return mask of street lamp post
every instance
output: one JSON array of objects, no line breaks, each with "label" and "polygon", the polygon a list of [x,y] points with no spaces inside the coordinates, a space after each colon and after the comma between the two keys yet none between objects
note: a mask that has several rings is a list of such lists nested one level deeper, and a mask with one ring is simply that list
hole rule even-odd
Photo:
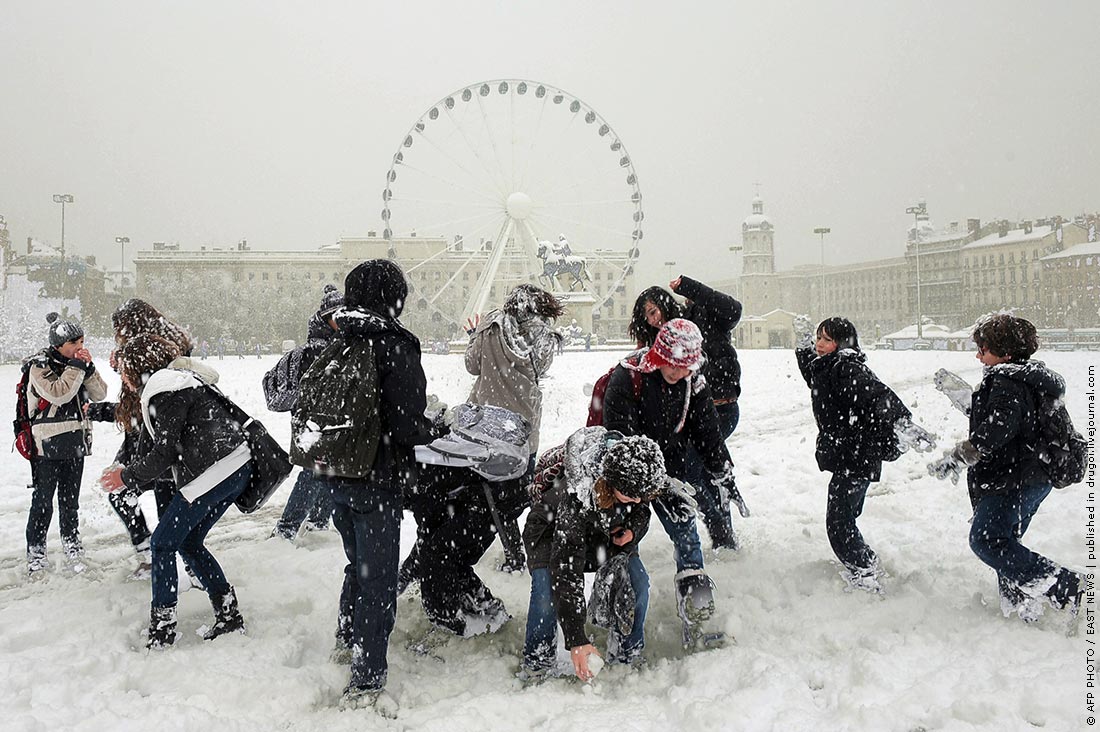
[{"label": "street lamp post", "polygon": [[671,275],[672,269],[677,263],[674,261],[667,261],[664,263],[668,268],[668,278],[670,282],[672,279]]},{"label": "street lamp post", "polygon": [[825,255],[824,238],[826,234],[831,233],[831,229],[827,227],[817,227],[812,231],[820,236],[821,260],[821,267],[819,303],[821,318],[824,319],[825,315],[824,299],[825,279]]},{"label": "street lamp post", "polygon": [[116,237],[115,241],[121,245],[121,262],[119,288],[121,293],[124,289],[125,285],[125,248],[126,244],[130,243],[130,238],[125,236],[120,237]]},{"label": "street lamp post", "polygon": [[914,215],[914,248],[916,264],[916,307],[917,329],[917,341],[923,340],[922,319],[920,252],[920,218],[927,214],[926,202],[922,200],[917,205],[906,208],[906,213]]},{"label": "street lamp post", "polygon": [[61,204],[61,236],[60,279],[59,286],[64,294],[66,279],[65,226],[65,204],[74,202],[74,197],[70,194],[54,194],[52,197],[53,202]]}]

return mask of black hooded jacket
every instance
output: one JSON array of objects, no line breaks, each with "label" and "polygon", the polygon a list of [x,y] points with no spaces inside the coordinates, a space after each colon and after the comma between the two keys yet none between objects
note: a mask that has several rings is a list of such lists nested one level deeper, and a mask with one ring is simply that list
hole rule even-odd
[{"label": "black hooded jacket", "polygon": [[378,372],[381,437],[372,473],[363,480],[398,492],[413,484],[416,475],[413,447],[432,441],[431,424],[424,415],[426,404],[426,379],[421,362],[421,350],[418,338],[398,322],[397,317],[403,308],[407,287],[399,267],[388,260],[370,260],[357,266],[345,279],[345,307],[334,315],[341,339],[371,342]]},{"label": "black hooded jacket", "polygon": [[879,380],[865,364],[866,356],[862,351],[846,348],[818,357],[812,347],[796,350],[796,358],[801,372],[811,390],[812,407],[819,432],[816,445],[816,458],[820,470],[859,480],[877,481],[881,477],[882,456],[895,444],[893,429],[898,420],[911,414],[894,392]]},{"label": "black hooded jacket", "polygon": [[732,332],[739,322],[742,314],[742,304],[731,296],[713,289],[702,283],[682,275],[676,292],[692,302],[684,311],[684,317],[699,326],[703,339],[703,350],[707,359],[703,370],[714,400],[737,399],[741,391],[740,383],[741,369],[736,351],[731,340]]},{"label": "black hooded jacket", "polygon": [[981,456],[979,462],[968,470],[968,484],[972,502],[985,495],[1017,490],[1049,481],[1037,455],[1037,442],[1039,435],[1036,392],[1044,392],[1060,399],[1066,391],[1063,377],[1049,369],[1041,361],[1029,360],[1021,363],[1005,363],[987,368],[981,382],[972,397],[969,440]]}]

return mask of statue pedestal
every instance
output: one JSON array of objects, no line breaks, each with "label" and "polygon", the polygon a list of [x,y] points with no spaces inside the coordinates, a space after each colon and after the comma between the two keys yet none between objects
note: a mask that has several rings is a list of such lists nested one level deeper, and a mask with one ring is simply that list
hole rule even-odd
[{"label": "statue pedestal", "polygon": [[569,325],[572,320],[576,320],[578,326],[586,333],[593,333],[593,322],[592,315],[596,301],[594,297],[586,292],[555,291],[551,293],[562,302],[565,308],[565,312],[557,322],[558,327]]}]

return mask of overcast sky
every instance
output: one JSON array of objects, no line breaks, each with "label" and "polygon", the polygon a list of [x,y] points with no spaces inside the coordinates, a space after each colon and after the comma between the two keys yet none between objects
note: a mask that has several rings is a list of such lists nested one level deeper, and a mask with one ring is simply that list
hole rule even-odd
[{"label": "overcast sky", "polygon": [[814,226],[831,226],[828,258],[835,263],[902,254],[910,204],[923,197],[937,226],[955,220],[1067,215],[1100,209],[1100,46],[1100,2],[1075,2],[573,2],[173,2],[3,1],[0,8],[0,207],[17,246],[29,235],[55,244],[61,236],[56,192],[76,196],[66,215],[66,246],[118,267],[117,235],[132,238],[128,253],[153,241],[179,242],[183,247],[230,246],[245,237],[255,249],[307,249],[379,227],[379,196],[392,155],[412,123],[443,95],[483,80],[513,78],[545,82],[579,96],[608,120],[630,150],[645,198],[644,278],[665,280],[665,259],[703,280],[727,276],[757,182],[775,227],[779,267],[819,261]]}]

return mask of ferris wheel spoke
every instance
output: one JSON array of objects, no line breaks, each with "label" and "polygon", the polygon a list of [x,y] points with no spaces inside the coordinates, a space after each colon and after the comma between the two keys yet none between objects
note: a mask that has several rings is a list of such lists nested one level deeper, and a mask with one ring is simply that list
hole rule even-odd
[{"label": "ferris wheel spoke", "polygon": [[495,136],[489,125],[488,119],[484,107],[481,96],[477,97],[478,107],[481,113],[481,121],[494,156],[499,171],[506,184],[506,191],[514,190],[513,185],[514,181],[510,181],[506,173],[497,148]]},{"label": "ferris wheel spoke", "polygon": [[447,160],[453,165],[464,173],[474,182],[479,182],[479,177],[448,152],[432,138],[424,132],[418,130],[417,134],[443,156]]},{"label": "ferris wheel spoke", "polygon": [[488,261],[479,280],[478,285],[471,294],[462,315],[463,320],[483,311],[491,292],[492,285],[496,280],[500,262],[503,256],[506,244],[515,229],[515,220],[509,217],[499,232],[497,238],[494,242]]},{"label": "ferris wheel spoke", "polygon": [[483,170],[496,189],[498,194],[502,198],[506,198],[508,194],[500,184],[500,181],[496,180],[482,156],[471,140],[464,127],[451,110],[447,109],[446,113],[465,142],[468,148],[481,165]]},{"label": "ferris wheel spoke", "polygon": [[401,202],[422,203],[436,205],[444,205],[461,206],[471,208],[491,209],[495,211],[503,213],[505,209],[499,202],[489,203],[473,203],[466,201],[435,199],[431,199],[397,196],[391,196],[388,201],[395,202]]},{"label": "ferris wheel spoke", "polygon": [[499,219],[503,214],[496,212],[484,212],[469,216],[444,221],[417,225],[422,232],[429,232],[436,231],[457,225],[471,222],[488,217],[492,217],[493,221]]},{"label": "ferris wheel spoke", "polygon": [[544,95],[539,111],[534,130],[525,160],[524,171],[520,180],[520,190],[524,190],[528,184],[528,176],[535,146],[542,123],[548,97]]},{"label": "ferris wheel spoke", "polygon": [[[579,117],[579,112],[572,114],[567,124],[559,131],[557,136],[552,145],[546,146],[551,150],[557,149],[561,147],[560,143],[571,130],[575,121]],[[533,197],[537,189],[533,188],[527,193],[531,193]]]},{"label": "ferris wheel spoke", "polygon": [[632,233],[620,231],[590,223],[558,215],[545,212],[540,212],[536,218],[545,218],[572,224],[578,226],[613,235],[617,237],[622,237],[630,241],[633,241]]},{"label": "ferris wheel spoke", "polygon": [[633,202],[628,198],[626,199],[611,199],[596,201],[578,201],[562,203],[537,203],[533,204],[533,210],[538,210],[546,208],[569,207],[577,207],[600,206],[623,204],[627,204],[633,206]]},{"label": "ferris wheel spoke", "polygon": [[565,193],[588,187],[607,178],[607,172],[601,173],[597,173],[588,177],[577,180],[572,180],[568,183],[539,196],[539,200],[544,201],[551,205],[555,204],[554,197],[559,195]]},{"label": "ferris wheel spoke", "polygon": [[458,190],[464,191],[478,196],[497,205],[501,205],[501,198],[490,194],[483,191],[465,186],[445,177],[432,173],[412,165],[406,162],[401,162],[400,165],[406,169],[412,171]]}]

